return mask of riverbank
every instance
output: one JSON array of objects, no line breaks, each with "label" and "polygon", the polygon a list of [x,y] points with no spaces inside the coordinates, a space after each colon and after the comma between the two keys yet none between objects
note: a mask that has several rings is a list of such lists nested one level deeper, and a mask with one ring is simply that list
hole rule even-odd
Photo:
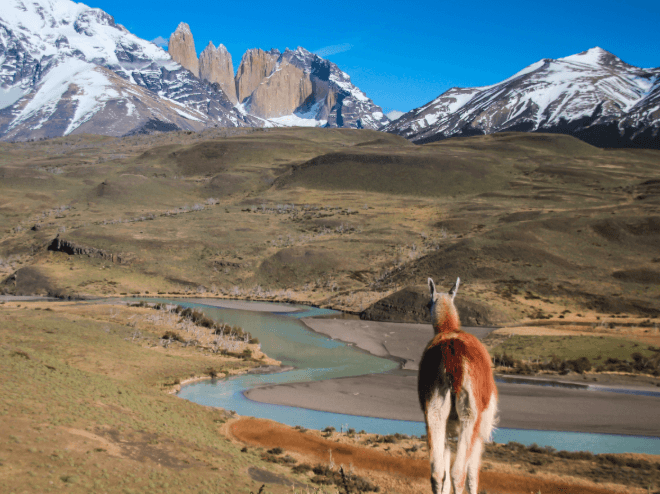
[{"label": "riverbank", "polygon": [[[400,435],[385,436],[358,433],[349,430],[325,432],[289,427],[269,420],[238,417],[227,422],[223,427],[224,432],[239,446],[244,446],[248,452],[259,452],[270,461],[284,463],[283,458],[291,462],[292,470],[308,480],[326,482],[333,480],[331,471],[337,472],[340,465],[351,474],[365,477],[379,486],[382,491],[403,494],[431,493],[428,448],[424,440]],[[560,494],[568,492],[579,492],[583,494],[609,494],[613,493],[646,494],[648,486],[657,485],[660,475],[657,468],[660,457],[647,455],[614,455],[564,454],[537,447],[525,448],[516,444],[487,444],[482,458],[479,491],[488,494],[524,494],[541,492],[545,494]],[[310,472],[313,465],[323,466],[318,471]]]},{"label": "riverbank", "polygon": [[[346,319],[314,318],[303,318],[302,322],[313,331],[348,344],[354,345],[361,349],[379,357],[392,359],[400,363],[403,370],[417,371],[422,352],[426,345],[433,336],[431,324],[399,323]],[[464,330],[482,339],[492,332],[496,328],[465,327]]]},{"label": "riverbank", "polygon": [[299,308],[287,303],[276,303],[256,301],[228,299],[216,298],[193,298],[182,299],[182,301],[207,305],[218,308],[238,310],[243,310],[257,312],[282,313],[293,313],[303,311]]},{"label": "riverbank", "polygon": [[[400,362],[403,370],[391,373],[366,375],[311,382],[257,387],[245,392],[246,397],[257,402],[306,408],[321,411],[408,421],[424,421],[418,402],[416,373],[422,350],[432,335],[432,329],[427,324],[406,324],[357,320],[304,318],[303,322],[314,331],[355,346],[374,355]],[[660,404],[659,397],[618,394],[600,390],[586,390],[525,384],[498,383],[500,427],[508,428],[636,435],[660,437],[660,431],[657,427],[657,408]],[[656,378],[623,376],[614,374],[560,376],[556,375],[535,376],[540,385],[549,381],[563,381],[620,388],[630,386],[634,389],[657,391]],[[495,333],[494,328],[463,328],[481,339]]]}]

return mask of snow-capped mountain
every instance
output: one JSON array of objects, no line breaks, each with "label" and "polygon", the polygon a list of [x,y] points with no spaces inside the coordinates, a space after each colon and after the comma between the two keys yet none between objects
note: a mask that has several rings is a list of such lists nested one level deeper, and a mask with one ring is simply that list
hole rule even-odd
[{"label": "snow-capped mountain", "polygon": [[159,47],[130,33],[106,12],[67,0],[4,0],[0,15],[0,139],[9,140],[58,136],[81,132],[120,135],[143,127],[199,130],[209,125],[232,126],[262,126],[264,121],[243,114],[236,109],[218,86],[201,80],[175,62]]},{"label": "snow-capped mountain", "polygon": [[[332,105],[326,110],[323,103],[308,97],[285,115],[294,121],[268,121],[266,116],[250,111],[256,97],[245,104],[237,104],[232,82],[209,80],[209,76],[184,67],[158,46],[134,35],[115,22],[113,17],[104,11],[68,0],[4,0],[0,14],[0,140],[21,140],[79,133],[118,135],[153,130],[200,130],[209,126],[264,126],[309,123],[348,127],[380,128],[387,122],[381,110],[350,82],[350,78],[333,64],[301,49],[280,54],[281,61],[304,73],[309,93],[320,94],[326,86]],[[262,108],[273,104],[263,101],[263,97],[273,96],[273,91],[260,91]],[[218,57],[217,48],[207,63]],[[207,67],[205,74],[216,69]]]},{"label": "snow-capped mountain", "polygon": [[660,148],[660,68],[644,69],[627,64],[611,53],[597,47],[585,52],[559,59],[543,59],[529,66],[500,83],[489,86],[470,88],[452,88],[422,107],[412,110],[387,126],[384,130],[401,135],[418,143],[430,142],[454,136],[466,136],[508,131],[550,132],[570,134],[592,144],[603,147],[645,147]]}]

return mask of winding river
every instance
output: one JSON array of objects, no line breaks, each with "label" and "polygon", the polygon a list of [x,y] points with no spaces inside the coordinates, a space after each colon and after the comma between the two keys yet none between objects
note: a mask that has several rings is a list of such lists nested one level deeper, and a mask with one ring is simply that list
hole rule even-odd
[{"label": "winding river", "polygon": [[[331,425],[338,430],[350,428],[360,431],[383,434],[403,433],[419,436],[425,434],[424,423],[339,414],[257,402],[248,399],[243,395],[246,390],[260,385],[305,382],[392,371],[398,368],[398,363],[374,356],[353,347],[312,332],[298,318],[305,317],[339,315],[339,312],[303,306],[292,306],[292,312],[284,312],[281,305],[273,304],[274,313],[218,308],[191,301],[156,299],[145,299],[154,302],[172,303],[200,309],[213,319],[242,327],[260,340],[263,350],[268,356],[281,361],[283,366],[292,366],[293,370],[272,374],[250,374],[224,379],[202,381],[182,387],[179,397],[201,404],[233,410],[240,415],[271,419],[292,426],[298,425],[311,429],[322,429]],[[495,442],[504,443],[514,441],[528,445],[535,444],[571,451],[587,450],[595,453],[610,453],[627,452],[660,454],[660,438],[619,435],[498,428],[494,435]]]}]

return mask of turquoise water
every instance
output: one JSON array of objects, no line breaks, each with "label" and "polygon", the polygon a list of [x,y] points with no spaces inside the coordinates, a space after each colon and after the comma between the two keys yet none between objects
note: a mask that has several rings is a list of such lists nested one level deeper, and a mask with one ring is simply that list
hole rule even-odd
[{"label": "turquoise water", "polygon": [[[259,339],[265,354],[297,369],[275,374],[249,374],[226,379],[203,381],[183,387],[178,395],[196,403],[233,410],[240,415],[271,419],[292,426],[299,425],[309,429],[322,429],[331,425],[338,430],[349,427],[372,433],[387,434],[399,433],[419,436],[425,434],[424,422],[402,421],[332,413],[251,401],[244,396],[244,391],[260,385],[293,383],[385,372],[396,369],[398,364],[389,360],[376,357],[345,344],[310,331],[298,318],[311,316],[341,314],[334,311],[303,306],[297,307],[301,312],[279,314],[215,308],[191,302],[151,299],[199,309],[216,320],[240,326]],[[494,441],[501,443],[514,441],[527,445],[551,446],[559,450],[575,451],[586,450],[596,453],[614,453],[627,452],[660,454],[660,438],[604,434],[514,429],[500,428],[494,432]]]}]

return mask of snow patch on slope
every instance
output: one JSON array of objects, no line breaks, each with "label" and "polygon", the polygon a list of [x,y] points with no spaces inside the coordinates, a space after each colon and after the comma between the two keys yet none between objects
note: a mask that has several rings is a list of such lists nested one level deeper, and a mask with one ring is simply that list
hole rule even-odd
[{"label": "snow patch on slope", "polygon": [[25,95],[25,91],[19,86],[13,86],[15,87],[0,88],[0,109],[7,107],[12,105]]},{"label": "snow patch on slope", "polygon": [[385,115],[390,121],[394,121],[406,113],[397,110],[393,110],[391,111]]},{"label": "snow patch on slope", "polygon": [[[71,98],[77,102],[76,113],[64,133],[66,136],[83,123],[88,120],[103,107],[108,100],[119,97],[119,93],[113,89],[111,83],[98,67],[93,67],[76,74],[76,84],[79,90]],[[58,69],[63,66],[59,65]]]},{"label": "snow patch on slope", "polygon": [[71,83],[71,79],[86,71],[93,70],[95,66],[77,59],[70,59],[51,69],[49,76],[36,90],[33,94],[30,100],[21,110],[14,120],[10,128],[14,127],[26,120],[41,113],[41,123],[34,127],[39,129],[43,122],[49,118],[55,110],[58,103],[62,97],[69,89]]},{"label": "snow patch on slope", "polygon": [[299,127],[317,127],[324,126],[327,122],[327,120],[317,120],[313,118],[302,118],[295,114],[285,116],[268,119],[276,124],[283,126],[292,127],[296,126]]}]

